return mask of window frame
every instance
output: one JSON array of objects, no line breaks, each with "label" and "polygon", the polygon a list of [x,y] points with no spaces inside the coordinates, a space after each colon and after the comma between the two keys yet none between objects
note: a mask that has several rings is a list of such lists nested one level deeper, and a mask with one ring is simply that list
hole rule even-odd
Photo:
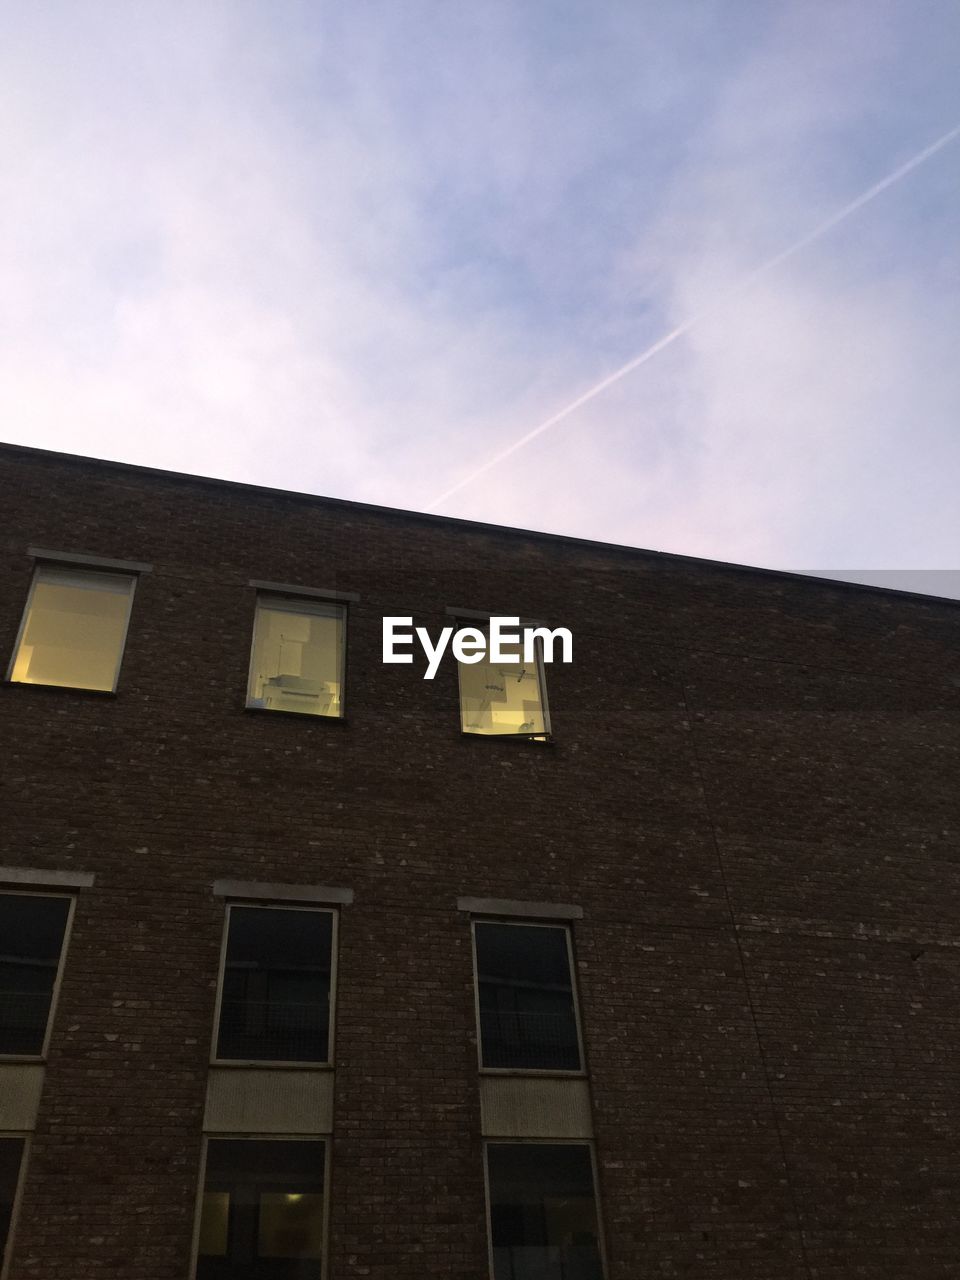
[{"label": "window frame", "polygon": [[[465,665],[480,665],[456,662],[457,674],[458,706],[461,737],[475,739],[534,741],[551,744],[553,737],[543,658],[543,640],[535,636],[534,643],[536,674],[544,727],[542,732],[492,733],[474,732],[464,728],[463,695],[461,668]],[[451,614],[456,628],[470,627],[485,633],[488,642],[487,653],[489,653],[489,620],[491,616],[517,616],[510,615],[472,614],[468,611],[457,611]],[[524,627],[540,626],[544,624],[529,622],[521,618],[519,624],[522,644]],[[489,657],[485,656],[484,661],[489,662]]]},{"label": "window frame", "polygon": [[40,1052],[36,1054],[8,1054],[0,1051],[0,1064],[33,1063],[43,1063],[47,1061],[52,1033],[58,1006],[67,952],[70,944],[77,899],[74,894],[45,891],[35,891],[28,888],[19,889],[10,889],[0,886],[0,897],[36,897],[66,899],[69,903],[60,949],[56,973],[51,991],[50,1000],[43,1040]]},{"label": "window frame", "polygon": [[[580,1009],[580,1003],[571,923],[559,920],[525,919],[497,916],[472,916],[470,921],[478,1072],[482,1075],[575,1079],[587,1078],[588,1074]],[[478,924],[495,924],[528,927],[563,929],[565,936],[580,1065],[578,1069],[506,1067],[488,1067],[483,1065],[483,1038],[480,1003],[480,988],[476,928]]]},{"label": "window frame", "polygon": [[[239,899],[228,901],[225,906],[218,972],[217,987],[209,1061],[211,1067],[230,1068],[333,1070],[335,1057],[336,1001],[338,982],[339,912],[337,907],[314,903],[289,901],[283,902]],[[276,911],[308,911],[328,914],[332,917],[331,944],[330,985],[328,1003],[328,1057],[326,1061],[298,1060],[218,1058],[217,1051],[220,1034],[220,1023],[224,986],[225,965],[229,935],[231,912],[234,907]]]},{"label": "window frame", "polygon": [[[253,624],[251,630],[244,709],[249,712],[300,717],[316,722],[342,722],[346,720],[347,636],[350,599],[344,595],[320,594],[305,588],[299,593],[293,589],[285,590],[256,587]],[[268,604],[269,600],[281,603],[285,601],[309,607],[298,610],[317,617],[325,616],[322,609],[334,609],[339,611],[340,635],[338,662],[339,696],[339,711],[337,715],[320,714],[283,708],[269,708],[257,705],[251,701],[251,684],[257,637],[257,627],[261,603]]]},{"label": "window frame", "polygon": [[490,1192],[490,1178],[488,1152],[489,1146],[578,1146],[587,1148],[590,1156],[593,1195],[597,1224],[597,1240],[603,1278],[607,1280],[609,1269],[605,1241],[605,1234],[600,1191],[599,1170],[595,1139],[547,1138],[520,1138],[482,1137],[482,1156],[488,1253],[489,1280],[495,1280],[494,1247],[492,1229],[492,1204]]},{"label": "window frame", "polygon": [[[51,688],[87,694],[117,694],[126,649],[135,596],[141,571],[119,568],[109,563],[80,564],[64,560],[37,557],[32,572],[31,580],[11,656],[6,669],[5,684],[21,686]],[[127,610],[121,637],[113,683],[110,689],[92,689],[81,686],[50,684],[38,681],[13,681],[13,673],[29,618],[39,575],[46,568],[63,571],[82,577],[89,574],[106,575],[129,579],[130,587],[127,597]]]},{"label": "window frame", "polygon": [[331,1205],[330,1180],[332,1153],[332,1133],[298,1134],[239,1132],[202,1133],[198,1183],[195,1201],[193,1236],[191,1251],[190,1280],[195,1280],[198,1266],[202,1208],[205,1189],[209,1145],[211,1141],[228,1140],[238,1140],[290,1142],[297,1141],[322,1142],[324,1150],[323,1175],[323,1246],[320,1261],[321,1280],[328,1280]]}]

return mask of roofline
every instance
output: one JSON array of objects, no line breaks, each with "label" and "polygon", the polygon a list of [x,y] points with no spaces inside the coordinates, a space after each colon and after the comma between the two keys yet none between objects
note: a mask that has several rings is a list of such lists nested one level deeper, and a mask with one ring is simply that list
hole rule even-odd
[{"label": "roofline", "polygon": [[4,442],[0,441],[0,453],[25,455],[56,462],[148,476],[200,485],[310,502],[430,524],[526,538],[702,568],[712,568],[804,583],[813,583],[849,590],[957,606],[960,600],[931,594],[819,576],[809,573],[728,562],[567,535],[386,506],[176,471]]}]

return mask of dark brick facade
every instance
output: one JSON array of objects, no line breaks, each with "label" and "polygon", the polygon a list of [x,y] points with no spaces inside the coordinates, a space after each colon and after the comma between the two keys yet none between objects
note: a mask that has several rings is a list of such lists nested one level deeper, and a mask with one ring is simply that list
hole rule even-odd
[{"label": "dark brick facade", "polygon": [[[27,546],[152,562],[137,590],[117,696],[8,684],[1,689],[4,866],[95,872],[94,887],[80,890],[8,1280],[187,1280],[224,902],[210,893],[216,878],[350,886],[356,901],[341,910],[329,1277],[482,1279],[488,1274],[469,927],[455,900],[467,895],[580,904],[574,935],[593,1105],[609,1280],[673,1277],[734,1280],[922,1279],[960,1275],[960,608],[958,604],[4,448],[0,619],[4,663],[13,647],[33,568]],[[415,666],[381,665],[381,616],[407,613],[436,633],[450,605],[537,617],[573,629],[575,663],[547,669],[553,744],[462,737],[455,665],[448,656],[431,684]],[[244,711],[253,604],[252,578],[360,593],[349,614],[345,722]]]}]

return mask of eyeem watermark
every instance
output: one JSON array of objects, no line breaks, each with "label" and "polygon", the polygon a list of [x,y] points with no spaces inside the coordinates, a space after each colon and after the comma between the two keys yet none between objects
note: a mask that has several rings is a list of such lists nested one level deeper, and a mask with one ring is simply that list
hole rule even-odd
[{"label": "eyeem watermark", "polygon": [[416,636],[428,661],[423,679],[433,680],[448,644],[457,662],[473,665],[486,659],[497,664],[534,663],[540,643],[543,663],[553,663],[555,645],[559,642],[561,663],[572,663],[573,641],[571,630],[562,627],[553,629],[539,626],[521,626],[519,617],[490,617],[488,629],[466,626],[455,630],[453,626],[443,627],[435,645],[425,627],[404,631],[399,628],[412,628],[413,617],[385,616],[383,620],[383,664],[413,664],[414,657],[412,652],[398,652],[398,647],[412,646]]}]

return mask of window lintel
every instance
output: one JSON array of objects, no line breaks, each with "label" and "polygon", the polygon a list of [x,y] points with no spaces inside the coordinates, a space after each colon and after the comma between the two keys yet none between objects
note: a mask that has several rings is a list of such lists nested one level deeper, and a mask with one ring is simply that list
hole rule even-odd
[{"label": "window lintel", "polygon": [[265,593],[344,602],[359,602],[361,597],[358,593],[340,591],[322,588],[314,588],[290,584],[279,583],[261,580],[250,580],[247,585]]},{"label": "window lintel", "polygon": [[458,897],[456,910],[479,916],[504,917],[513,917],[532,920],[539,919],[548,919],[566,921],[583,918],[584,914],[582,907],[570,904],[520,901],[492,898]]},{"label": "window lintel", "polygon": [[348,905],[353,902],[354,894],[353,889],[310,885],[300,885],[265,882],[251,882],[226,879],[217,879],[212,886],[212,893],[216,897],[263,902],[296,902],[329,905]]},{"label": "window lintel", "polygon": [[95,878],[94,873],[75,871],[64,871],[0,866],[0,885],[21,885],[31,887],[88,888],[93,886]]},{"label": "window lintel", "polygon": [[27,548],[27,555],[39,561],[72,565],[82,568],[114,570],[132,573],[144,574],[152,572],[153,566],[148,563],[84,554],[50,550],[31,546]]}]

